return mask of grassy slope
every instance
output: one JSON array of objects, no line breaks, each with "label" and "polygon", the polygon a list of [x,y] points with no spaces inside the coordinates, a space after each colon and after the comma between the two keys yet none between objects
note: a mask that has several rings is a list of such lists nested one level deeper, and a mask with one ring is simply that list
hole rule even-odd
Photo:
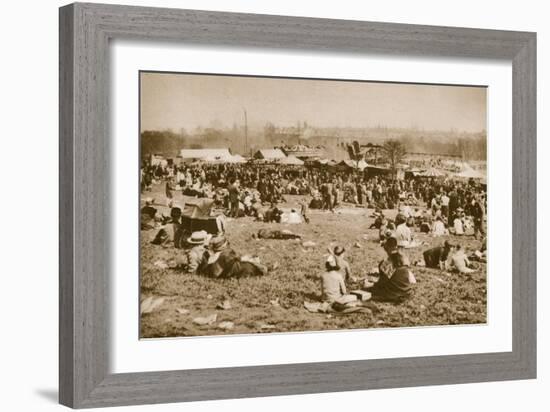
[{"label": "grassy slope", "polygon": [[[486,267],[470,276],[444,273],[436,269],[412,268],[417,280],[413,297],[403,304],[372,303],[373,312],[347,315],[330,315],[309,313],[303,307],[304,302],[320,299],[320,283],[315,277],[321,272],[327,252],[327,246],[332,242],[345,245],[354,276],[361,277],[377,266],[378,261],[384,258],[384,253],[377,241],[378,231],[368,229],[372,221],[370,209],[347,208],[340,213],[310,211],[311,224],[285,225],[261,223],[245,217],[227,223],[227,236],[233,248],[240,254],[258,255],[263,263],[270,266],[276,263],[280,266],[264,278],[215,280],[181,273],[171,269],[161,269],[153,264],[159,260],[167,262],[176,257],[181,251],[150,244],[151,231],[141,233],[142,299],[151,296],[166,298],[164,303],[152,313],[141,315],[141,337],[164,337],[275,332],[361,328],[417,326],[486,323]],[[287,228],[318,245],[312,249],[304,249],[299,242],[288,240],[255,240],[250,236],[262,228]],[[415,232],[416,237],[430,244],[407,252],[412,261],[419,259],[423,250],[443,242],[445,238],[433,238]],[[217,322],[211,326],[197,326],[191,320],[196,317],[209,315],[218,313]],[[478,248],[480,244],[472,237],[452,238],[453,242],[459,242],[468,250]],[[227,332],[216,328],[221,321],[234,321],[234,329]],[[226,299],[230,301],[232,308],[228,310],[216,310],[216,305]],[[290,196],[284,207],[291,207],[297,203],[297,197]],[[362,282],[348,283],[348,291],[360,287]],[[157,198],[161,200],[161,188],[156,187]],[[177,309],[188,309],[189,314],[180,314]],[[271,304],[278,298],[279,305]],[[357,241],[361,248],[353,246]]]}]

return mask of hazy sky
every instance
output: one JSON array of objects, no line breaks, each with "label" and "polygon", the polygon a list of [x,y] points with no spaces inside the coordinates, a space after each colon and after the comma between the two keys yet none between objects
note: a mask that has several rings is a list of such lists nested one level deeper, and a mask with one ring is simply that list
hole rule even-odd
[{"label": "hazy sky", "polygon": [[306,121],[309,125],[319,127],[365,127],[381,125],[391,127],[413,127],[442,130],[457,129],[462,131],[477,132],[486,128],[486,89],[482,87],[441,86],[358,82],[202,75],[151,73],[141,73],[141,130],[184,129],[190,131],[199,126],[206,127],[219,124],[230,127],[235,123],[241,127],[243,123],[243,107],[247,110],[249,126],[262,126],[269,121],[278,126],[296,125],[296,121]]}]

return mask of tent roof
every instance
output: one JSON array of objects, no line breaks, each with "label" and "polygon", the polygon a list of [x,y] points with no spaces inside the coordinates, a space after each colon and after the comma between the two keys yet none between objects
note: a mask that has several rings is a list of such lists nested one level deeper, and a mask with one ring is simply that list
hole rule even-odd
[{"label": "tent roof", "polygon": [[429,169],[423,172],[418,174],[419,176],[430,177],[440,177],[445,176],[445,173],[441,171],[438,169],[432,167],[432,168]]},{"label": "tent roof", "polygon": [[247,161],[248,160],[239,154],[234,154],[229,161],[231,163],[246,163]]},{"label": "tent roof", "polygon": [[281,149],[261,149],[256,152],[255,157],[259,158],[268,159],[282,159],[286,157],[286,156]]},{"label": "tent roof", "polygon": [[292,155],[290,155],[280,160],[279,163],[285,165],[303,165],[304,163],[303,161]]},{"label": "tent roof", "polygon": [[486,175],[478,170],[470,169],[469,170],[465,170],[460,173],[455,174],[456,177],[462,178],[466,178],[471,179],[469,178],[476,179],[486,179]]},{"label": "tent roof", "polygon": [[354,169],[362,170],[366,168],[368,163],[363,160],[356,161],[349,159],[345,159],[347,160],[343,160],[338,164],[343,166],[345,166],[344,165]]},{"label": "tent roof", "polygon": [[231,157],[231,154],[227,148],[222,148],[218,149],[182,149],[180,152],[180,156],[184,159],[199,159],[204,160],[209,159],[209,160],[213,159],[218,160]]}]

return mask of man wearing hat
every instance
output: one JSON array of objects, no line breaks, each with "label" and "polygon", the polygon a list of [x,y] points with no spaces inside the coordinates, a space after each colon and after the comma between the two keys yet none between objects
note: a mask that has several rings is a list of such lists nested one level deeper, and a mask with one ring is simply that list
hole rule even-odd
[{"label": "man wearing hat", "polygon": [[196,231],[191,234],[191,236],[186,239],[186,244],[188,248],[185,252],[185,256],[184,261],[182,265],[188,273],[195,273],[203,259],[206,251],[206,247],[211,237],[206,231],[202,230],[203,231]]},{"label": "man wearing hat", "polygon": [[259,276],[267,274],[267,268],[254,259],[248,259],[240,258],[234,250],[229,247],[229,243],[224,236],[218,236],[211,239],[207,250],[197,271],[203,275],[216,278],[238,277]]}]

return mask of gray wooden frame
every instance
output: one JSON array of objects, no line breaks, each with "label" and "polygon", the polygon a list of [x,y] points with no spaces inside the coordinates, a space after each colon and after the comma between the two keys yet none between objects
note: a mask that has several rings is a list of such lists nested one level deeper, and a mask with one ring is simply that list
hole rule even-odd
[{"label": "gray wooden frame", "polygon": [[[60,8],[60,298],[59,302],[60,342],[60,403],[74,408],[283,395],[382,388],[536,378],[536,33],[305,18],[77,3]],[[221,45],[360,53],[374,53],[504,59],[513,63],[513,347],[512,352],[374,360],[368,360],[122,374],[109,374],[108,329],[108,217],[107,213],[109,176],[108,114],[109,40],[115,38],[186,42],[202,45]]]}]

